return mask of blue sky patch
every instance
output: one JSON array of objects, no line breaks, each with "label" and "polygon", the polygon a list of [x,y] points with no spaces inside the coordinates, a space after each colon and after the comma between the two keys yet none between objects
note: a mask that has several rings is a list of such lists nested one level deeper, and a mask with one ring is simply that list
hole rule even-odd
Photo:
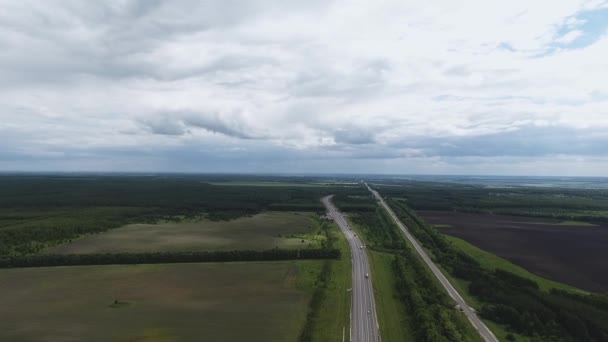
[{"label": "blue sky patch", "polygon": [[[565,23],[557,30],[557,39],[551,44],[551,48],[555,49],[559,48],[564,49],[578,49],[586,47],[594,43],[608,32],[608,8],[604,8],[598,10],[582,12],[567,19]],[[561,40],[569,34],[578,31],[582,33],[571,40]]]}]

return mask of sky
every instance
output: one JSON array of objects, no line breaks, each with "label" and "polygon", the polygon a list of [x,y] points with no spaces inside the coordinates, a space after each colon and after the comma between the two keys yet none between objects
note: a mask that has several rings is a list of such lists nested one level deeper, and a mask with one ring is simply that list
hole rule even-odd
[{"label": "sky", "polygon": [[128,1],[0,0],[0,171],[106,171],[157,172],[451,174],[608,176],[608,0],[539,0],[535,1],[435,0],[431,1],[237,0],[134,0]]}]

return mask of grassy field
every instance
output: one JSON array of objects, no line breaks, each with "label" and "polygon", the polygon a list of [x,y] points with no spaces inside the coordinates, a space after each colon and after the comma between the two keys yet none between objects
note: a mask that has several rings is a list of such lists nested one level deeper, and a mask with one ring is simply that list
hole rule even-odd
[{"label": "grassy field", "polygon": [[67,243],[47,248],[42,253],[102,253],[125,252],[167,251],[200,250],[224,250],[251,249],[258,250],[276,248],[299,248],[318,247],[325,238],[319,231],[319,221],[317,215],[310,213],[278,212],[265,212],[251,217],[245,217],[229,221],[187,220],[180,222],[167,222],[156,224],[131,224],[99,234],[85,236]]},{"label": "grassy field", "polygon": [[4,308],[0,313],[0,341],[70,341],[74,340],[103,341],[296,341],[304,322],[310,296],[321,262],[315,261],[292,262],[113,266],[95,266],[1,270],[0,275],[0,300]]},{"label": "grassy field", "polygon": [[412,331],[408,328],[412,326],[404,307],[397,298],[396,287],[392,266],[392,262],[395,257],[391,254],[372,251],[368,249],[372,270],[377,312],[382,340],[386,342],[403,342],[416,341]]}]

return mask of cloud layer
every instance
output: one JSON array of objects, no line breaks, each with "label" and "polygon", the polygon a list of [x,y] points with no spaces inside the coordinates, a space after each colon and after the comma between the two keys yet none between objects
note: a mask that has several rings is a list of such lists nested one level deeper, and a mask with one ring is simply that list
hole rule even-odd
[{"label": "cloud layer", "polygon": [[455,1],[280,1],[159,1],[0,1],[0,115],[0,170],[206,171],[257,172],[330,172],[555,174],[608,176],[608,161],[608,1],[585,0],[488,2],[479,0]]}]

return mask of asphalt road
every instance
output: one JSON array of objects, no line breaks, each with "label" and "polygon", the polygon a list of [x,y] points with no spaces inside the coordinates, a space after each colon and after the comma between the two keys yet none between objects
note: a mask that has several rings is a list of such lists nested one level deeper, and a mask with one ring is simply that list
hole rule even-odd
[{"label": "asphalt road", "polygon": [[362,242],[346,221],[343,216],[331,202],[332,196],[328,196],[321,199],[331,217],[338,225],[347,238],[351,250],[353,271],[351,317],[350,340],[356,342],[373,342],[380,341],[379,328],[377,319],[371,275],[369,264],[365,249]]},{"label": "asphalt road", "polygon": [[366,184],[368,188],[390,215],[399,228],[403,233],[437,278],[453,300],[459,305],[463,312],[484,340],[490,342],[498,342],[498,340],[490,330],[476,314],[474,310],[467,305],[464,300],[430,258],[414,237],[409,232],[407,228],[398,218],[377,191],[373,190]]}]

